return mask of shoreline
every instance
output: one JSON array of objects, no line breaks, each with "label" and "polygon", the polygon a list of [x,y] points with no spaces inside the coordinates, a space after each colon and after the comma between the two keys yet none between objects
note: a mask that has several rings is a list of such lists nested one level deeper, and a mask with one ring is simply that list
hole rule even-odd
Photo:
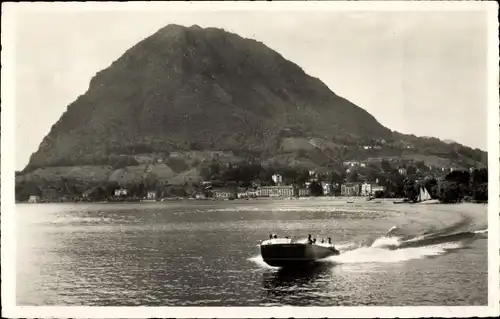
[{"label": "shoreline", "polygon": [[366,197],[346,197],[321,196],[317,197],[301,197],[297,198],[275,197],[265,197],[246,199],[219,199],[207,198],[203,199],[187,198],[171,198],[160,200],[121,200],[99,201],[52,201],[30,202],[24,201],[22,202],[16,201],[15,204],[146,204],[172,202],[237,202],[270,201],[268,202],[277,201],[297,201],[301,202],[308,201],[323,201],[335,203],[354,204],[364,203],[369,204],[391,204],[400,206],[419,205],[417,206],[432,205],[440,205],[452,206],[464,204],[470,204],[479,205],[477,204],[487,205],[489,202],[467,202],[445,203],[438,200],[432,200],[425,202],[403,202],[404,199],[400,198],[388,198],[372,199],[370,200]]}]

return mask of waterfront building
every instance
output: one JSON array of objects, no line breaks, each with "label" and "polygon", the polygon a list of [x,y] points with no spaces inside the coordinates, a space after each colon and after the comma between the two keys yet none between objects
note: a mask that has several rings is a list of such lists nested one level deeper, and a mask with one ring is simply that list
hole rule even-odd
[{"label": "waterfront building", "polygon": [[323,194],[327,196],[331,195],[332,193],[332,187],[331,183],[325,182],[321,182],[321,185],[323,190]]},{"label": "waterfront building", "polygon": [[361,184],[361,190],[360,195],[363,196],[372,196],[378,191],[385,191],[385,187],[384,186],[380,186],[376,184],[373,184],[365,182],[366,183]]},{"label": "waterfront building", "polygon": [[217,188],[212,190],[213,197],[216,199],[233,199],[237,197],[237,193],[235,189],[226,187],[227,188]]},{"label": "waterfront building", "polygon": [[297,195],[300,197],[306,197],[310,196],[310,192],[309,188],[302,188],[298,189]]},{"label": "waterfront building", "polygon": [[361,184],[359,183],[353,182],[349,182],[341,185],[341,195],[344,196],[359,196],[361,189]]},{"label": "waterfront building", "polygon": [[115,189],[114,194],[116,196],[127,196],[128,194],[128,190],[123,188],[119,188],[121,189]]},{"label": "waterfront building", "polygon": [[147,199],[150,200],[156,200],[156,191],[148,191],[147,194]]},{"label": "waterfront building", "polygon": [[204,199],[206,198],[205,194],[201,193],[196,193],[195,195],[195,199]]},{"label": "waterfront building", "polygon": [[30,203],[36,203],[40,202],[40,196],[36,195],[30,195],[28,201]]},{"label": "waterfront building", "polygon": [[256,192],[257,197],[290,197],[294,196],[294,187],[290,185],[286,186],[267,186],[259,187]]}]

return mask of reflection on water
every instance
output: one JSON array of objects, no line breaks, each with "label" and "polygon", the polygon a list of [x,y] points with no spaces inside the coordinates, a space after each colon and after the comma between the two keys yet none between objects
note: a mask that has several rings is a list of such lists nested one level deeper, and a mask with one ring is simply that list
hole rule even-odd
[{"label": "reflection on water", "polygon": [[[486,211],[432,211],[427,207],[423,212],[396,212],[394,207],[372,204],[344,207],[330,202],[269,202],[233,202],[85,205],[18,205],[17,278],[17,302],[22,305],[169,306],[222,306],[309,305],[324,306],[347,305],[462,305],[485,304],[487,300],[487,268],[486,233],[480,237],[473,235],[485,229]],[[257,244],[272,232],[280,232],[299,237],[312,233],[319,238],[330,236],[342,253],[312,266],[298,269],[277,269],[265,265],[259,257]],[[408,236],[401,240],[383,237],[395,224]],[[404,239],[431,235],[404,246]]]},{"label": "reflection on water", "polygon": [[311,265],[298,268],[282,268],[275,271],[269,271],[263,274],[263,286],[267,289],[274,291],[292,286],[296,286],[307,285],[319,278],[327,277],[332,270],[332,265],[325,263],[316,263]]}]

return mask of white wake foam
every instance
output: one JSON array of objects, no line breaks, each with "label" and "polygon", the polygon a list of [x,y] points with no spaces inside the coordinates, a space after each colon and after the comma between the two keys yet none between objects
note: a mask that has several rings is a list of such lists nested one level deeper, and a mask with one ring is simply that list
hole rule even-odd
[{"label": "white wake foam", "polygon": [[473,233],[477,234],[481,234],[488,233],[488,229],[484,229],[484,230],[473,231]]},{"label": "white wake foam", "polygon": [[275,267],[271,266],[264,262],[264,261],[261,255],[257,255],[257,256],[252,257],[248,259],[249,261],[253,262],[259,266],[261,268],[274,269],[278,269],[278,267]]},{"label": "white wake foam", "polygon": [[386,237],[384,236],[377,239],[372,243],[371,248],[379,248],[394,247],[398,247],[401,243],[401,239],[398,237]]},{"label": "white wake foam", "polygon": [[366,263],[392,263],[405,261],[415,259],[421,259],[427,257],[441,255],[449,250],[461,248],[461,243],[450,242],[452,243],[447,243],[421,247],[412,247],[400,249],[390,250],[382,248],[379,244],[368,247],[363,247],[324,259],[324,261],[339,264]]}]

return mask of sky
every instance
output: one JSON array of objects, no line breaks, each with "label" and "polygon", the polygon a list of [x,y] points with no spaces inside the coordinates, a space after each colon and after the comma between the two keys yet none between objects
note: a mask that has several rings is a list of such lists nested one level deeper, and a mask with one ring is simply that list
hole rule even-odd
[{"label": "sky", "polygon": [[87,90],[91,79],[97,72],[107,67],[128,49],[157,30],[171,23],[188,26],[217,27],[262,42],[302,68],[310,75],[319,78],[335,93],[346,98],[369,112],[382,124],[390,129],[419,136],[432,136],[456,141],[472,147],[487,149],[487,20],[485,11],[391,11],[387,12],[365,11],[254,11],[177,11],[172,9],[161,11],[27,11],[17,14],[13,46],[15,51],[15,163],[17,171],[23,169],[32,154],[70,103]]}]

